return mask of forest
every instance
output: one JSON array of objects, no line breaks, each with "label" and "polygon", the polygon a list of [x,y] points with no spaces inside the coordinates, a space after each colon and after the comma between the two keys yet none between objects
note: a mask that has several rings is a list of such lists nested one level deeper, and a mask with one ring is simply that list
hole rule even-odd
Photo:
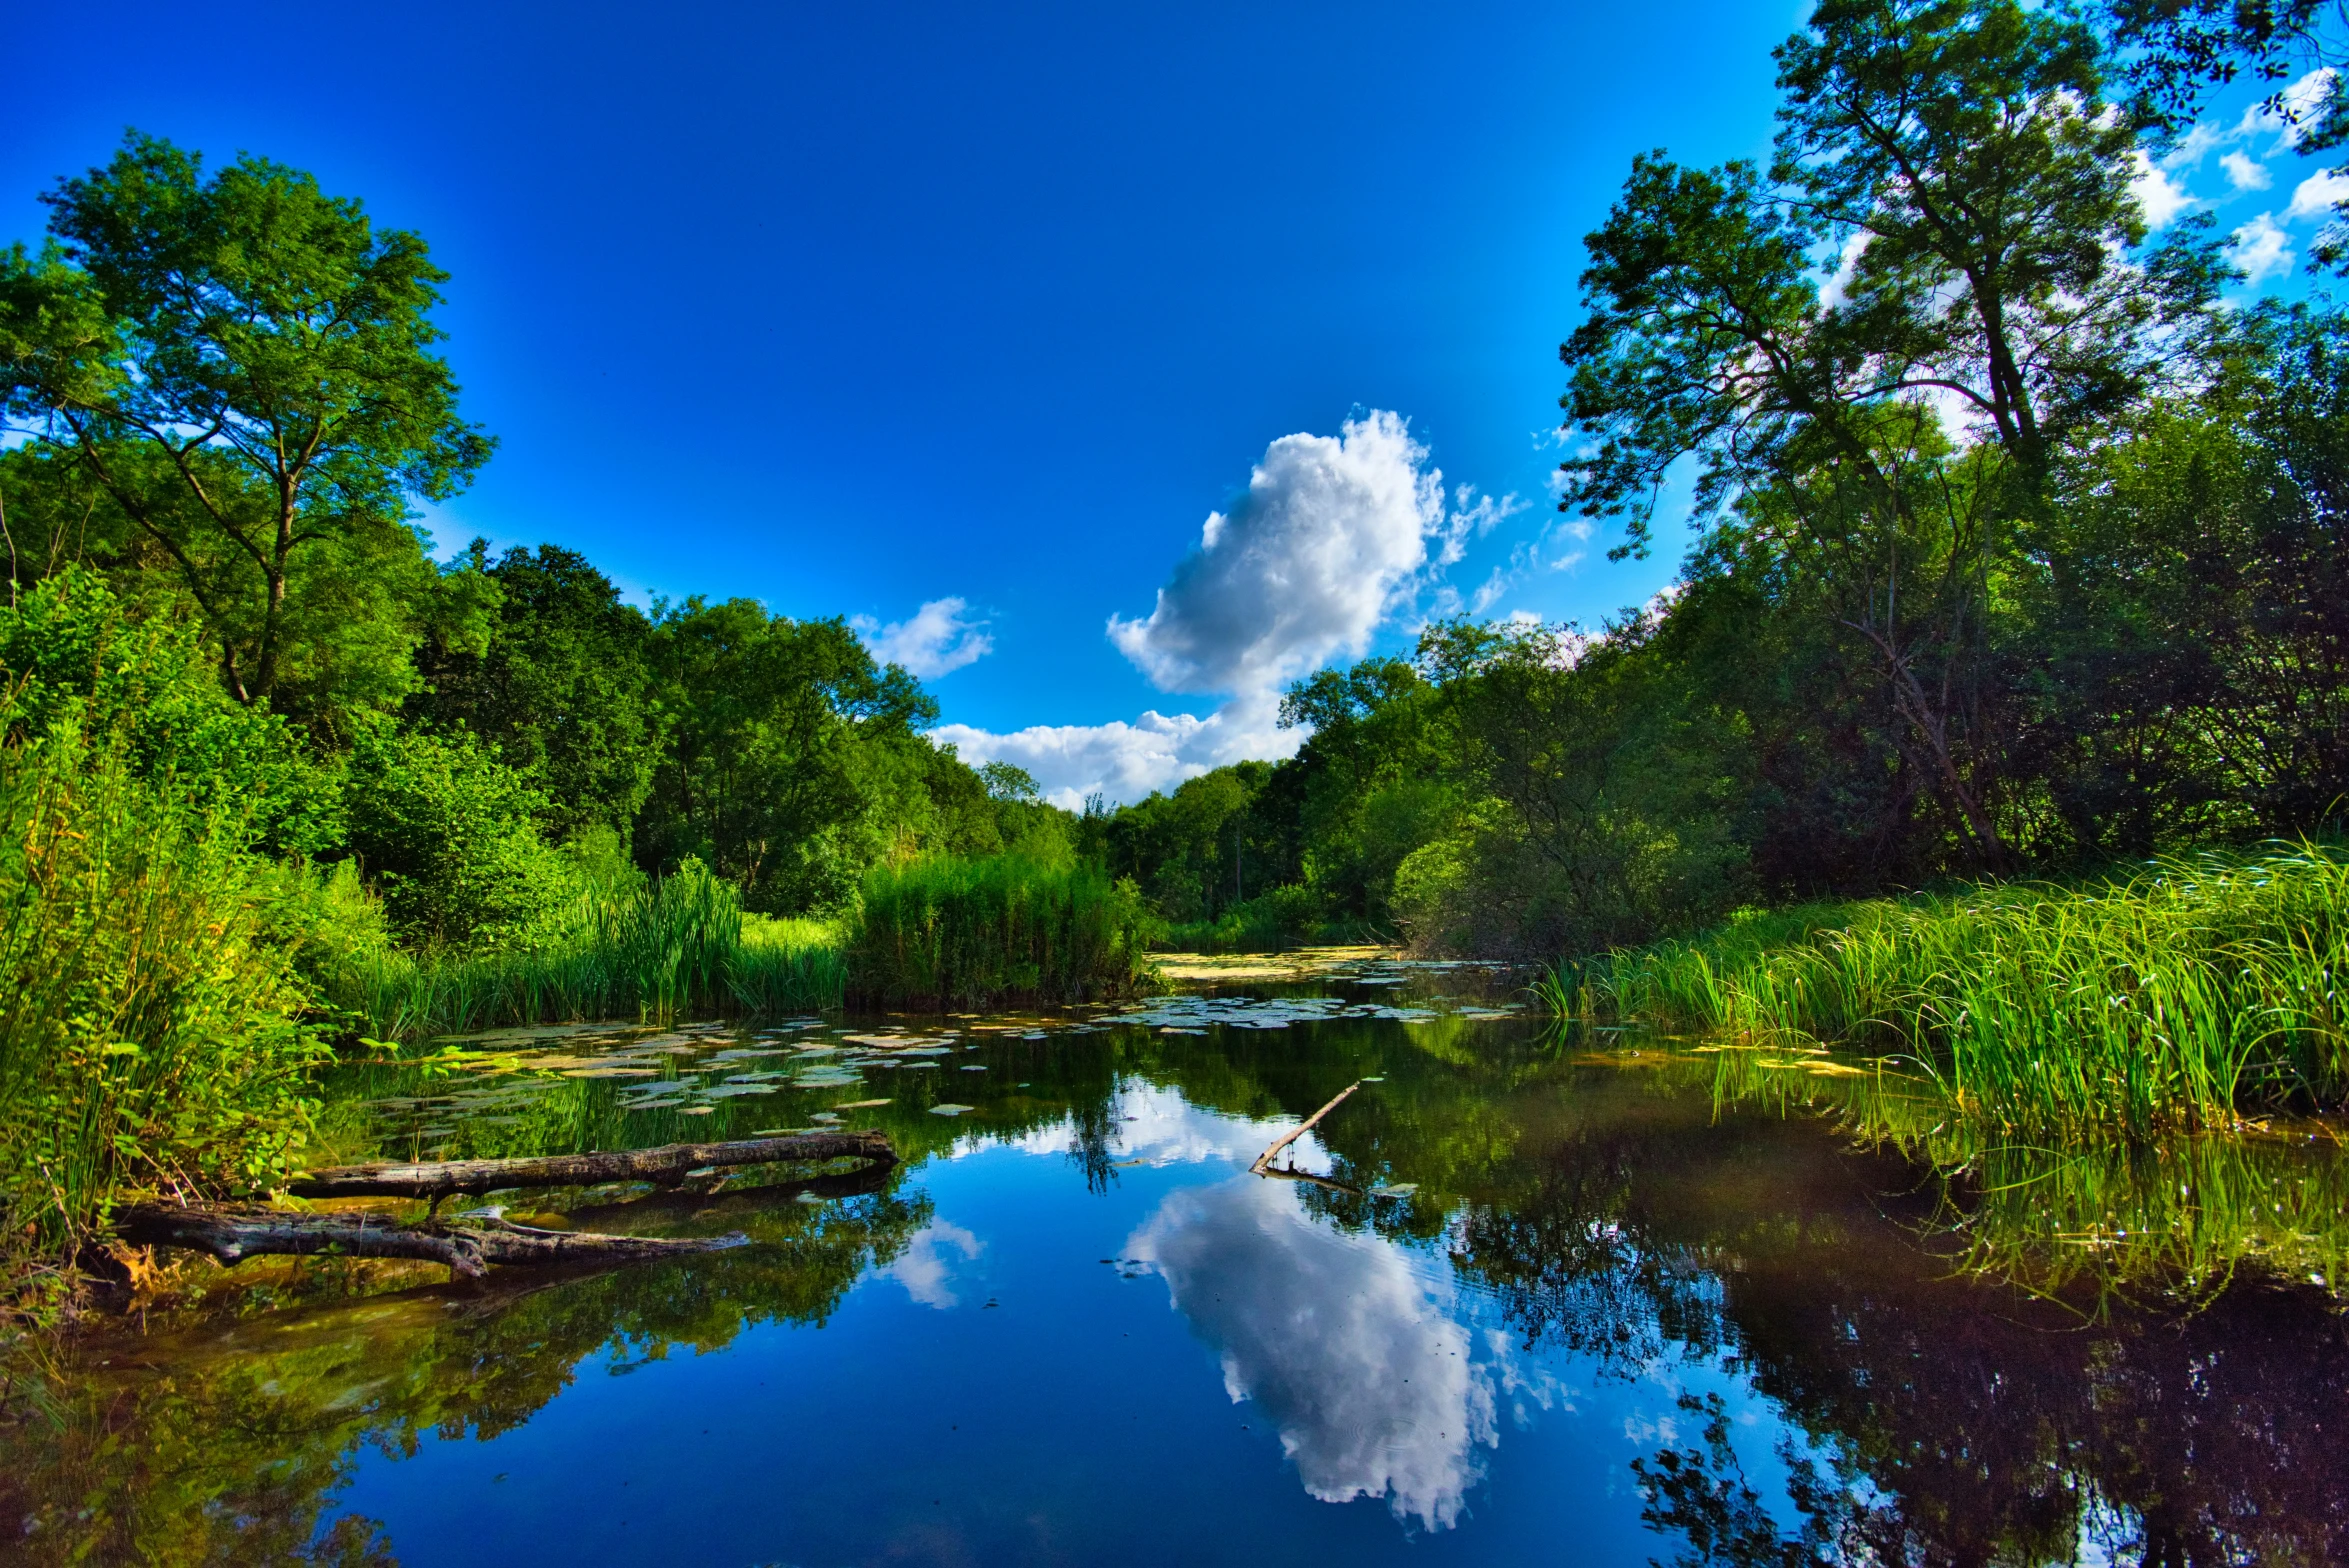
[{"label": "forest", "polygon": [[[133,131],[107,162],[47,192],[48,237],[0,255],[0,505],[11,583],[0,625],[0,1107],[25,1134],[0,1159],[0,1221],[52,1257],[100,1224],[111,1193],[264,1186],[297,1155],[307,1076],[322,1058],[512,1019],[883,1001],[1072,1000],[1146,985],[1149,948],[1253,949],[1348,937],[1551,963],[1561,1012],[1613,956],[1797,906],[2108,880],[2282,839],[2322,869],[2349,790],[2349,315],[2323,295],[2257,301],[2207,214],[2151,229],[2132,182],[2216,82],[2281,79],[2309,46],[2317,8],[2118,3],[2093,15],[1986,1],[1827,0],[1777,55],[1780,114],[1772,158],[1702,169],[1643,155],[1586,247],[1581,320],[1563,344],[1561,508],[1620,553],[1685,552],[1671,589],[1596,626],[1437,620],[1412,650],[1310,675],[1286,693],[1294,757],[1220,768],[1135,804],[1061,811],[1015,766],[969,763],[929,737],[937,701],[839,619],[792,620],[744,598],[629,603],[595,564],[557,542],[433,558],[415,508],[461,494],[497,444],[467,417],[433,317],[449,281],[422,239],[261,155],[222,162]],[[2290,110],[2306,151],[2349,140],[2338,95]],[[2349,1089],[2329,1058],[2299,1085]],[[1850,917],[1797,921],[1798,945]]]}]

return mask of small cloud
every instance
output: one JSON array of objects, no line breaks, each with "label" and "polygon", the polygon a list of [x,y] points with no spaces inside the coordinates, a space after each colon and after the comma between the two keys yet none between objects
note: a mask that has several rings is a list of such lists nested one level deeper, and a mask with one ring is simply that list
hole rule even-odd
[{"label": "small cloud", "polygon": [[2238,191],[2254,191],[2268,189],[2272,182],[2271,173],[2260,163],[2238,149],[2223,154],[2219,161],[2233,188]]},{"label": "small cloud", "polygon": [[1847,239],[1840,254],[1837,270],[1821,285],[1819,297],[1821,306],[1832,309],[1848,303],[1848,290],[1855,277],[1858,262],[1872,236],[1867,230],[1857,230]]},{"label": "small cloud", "polygon": [[2212,149],[2232,138],[2208,122],[2198,122],[2161,161],[2163,167],[2175,170],[2196,169]]},{"label": "small cloud", "polygon": [[2349,171],[2335,169],[2318,171],[2302,181],[2295,189],[2287,216],[2294,218],[2328,215],[2345,202],[2349,202]]},{"label": "small cloud", "polygon": [[2282,97],[2288,122],[2283,138],[2289,145],[2297,146],[2318,127],[2337,89],[2338,72],[2326,67],[2309,72],[2283,91]]},{"label": "small cloud", "polygon": [[2195,204],[2197,200],[2142,150],[2133,153],[2136,170],[2130,188],[2142,211],[2148,227],[2157,230],[2167,226],[2181,213]]},{"label": "small cloud", "polygon": [[2263,212],[2235,231],[2229,242],[2235,265],[2242,269],[2247,283],[2255,285],[2267,279],[2288,274],[2294,261],[2286,233],[2270,214]]},{"label": "small cloud", "polygon": [[856,616],[851,622],[877,661],[899,665],[918,678],[932,679],[968,665],[992,651],[992,639],[983,631],[984,621],[967,618],[968,602],[957,596],[925,602],[909,620],[882,626],[872,617]]}]

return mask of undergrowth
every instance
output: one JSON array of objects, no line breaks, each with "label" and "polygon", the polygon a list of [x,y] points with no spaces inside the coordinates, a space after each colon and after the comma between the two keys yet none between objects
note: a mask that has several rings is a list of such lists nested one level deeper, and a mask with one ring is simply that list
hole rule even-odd
[{"label": "undergrowth", "polygon": [[1662,942],[1551,970],[1535,987],[1542,1004],[1559,1016],[1611,1015],[1716,1031],[1755,1042],[1820,1043],[1907,1055],[1969,1112],[1997,1126],[2062,1131],[2104,1129],[2140,1134],[2163,1128],[2226,1125],[2246,1106],[2295,1103],[2333,1109],[2349,1101],[2349,1027],[2341,987],[2349,971],[2349,859],[2339,847],[2305,841],[2159,860],[2132,874],[2081,887],[1994,884],[1961,893],[1806,906],[1743,918],[1688,939]]}]

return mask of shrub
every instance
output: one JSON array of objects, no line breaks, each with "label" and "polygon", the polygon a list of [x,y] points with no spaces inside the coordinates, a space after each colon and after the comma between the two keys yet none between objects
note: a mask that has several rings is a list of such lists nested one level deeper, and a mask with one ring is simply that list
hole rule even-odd
[{"label": "shrub", "polygon": [[565,907],[580,889],[576,862],[545,842],[537,824],[546,802],[525,775],[504,765],[464,732],[445,735],[375,724],[363,728],[351,759],[349,789],[350,842],[401,940],[427,950],[496,949],[531,944],[549,913]]}]

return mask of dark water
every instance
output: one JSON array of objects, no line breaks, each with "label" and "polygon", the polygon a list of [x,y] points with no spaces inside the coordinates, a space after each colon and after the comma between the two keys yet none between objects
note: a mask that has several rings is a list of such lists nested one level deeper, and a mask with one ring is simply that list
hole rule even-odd
[{"label": "dark water", "polygon": [[[1996,1199],[1853,1140],[1850,1105],[1732,1094],[1705,1057],[1644,1066],[1456,998],[1467,977],[1439,974],[1325,1003],[1160,1009],[1150,1021],[838,1021],[759,1037],[690,1030],[473,1043],[487,1070],[353,1072],[337,1089],[341,1135],[396,1150],[500,1153],[721,1136],[836,1117],[891,1130],[905,1166],[689,1196],[557,1195],[575,1223],[667,1235],[746,1231],[754,1245],[688,1261],[550,1281],[512,1271],[473,1288],[248,1264],[262,1284],[209,1310],[87,1343],[16,1409],[0,1458],[0,1551],[26,1561],[673,1564],[1730,1563],[2322,1562],[2349,1555],[2349,1344],[2329,1281],[2307,1278],[2338,1161],[2282,1142],[2222,1155],[2097,1167],[2095,1190],[2045,1194],[2005,1223],[2044,1235],[1982,1235]],[[2108,1267],[2063,1267],[2082,1201],[2124,1215],[2129,1185],[2233,1183],[2237,1206],[2296,1224],[2298,1243],[2202,1235],[2134,1267],[2123,1244],[2086,1244]],[[1355,1079],[1372,1080],[1294,1149],[1307,1181],[1247,1175],[1256,1152]]]}]

